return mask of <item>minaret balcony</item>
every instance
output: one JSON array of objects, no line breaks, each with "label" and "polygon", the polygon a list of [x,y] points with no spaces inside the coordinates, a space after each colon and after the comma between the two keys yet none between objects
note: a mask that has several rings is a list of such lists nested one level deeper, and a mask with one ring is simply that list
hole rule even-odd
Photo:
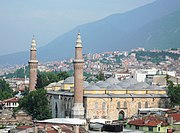
[{"label": "minaret balcony", "polygon": [[76,59],[72,62],[77,63],[84,63],[84,59]]}]

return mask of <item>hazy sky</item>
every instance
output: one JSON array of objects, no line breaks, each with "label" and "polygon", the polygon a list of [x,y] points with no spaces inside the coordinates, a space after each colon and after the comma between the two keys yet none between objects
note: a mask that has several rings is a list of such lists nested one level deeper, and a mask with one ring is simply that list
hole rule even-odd
[{"label": "hazy sky", "polygon": [[94,21],[105,17],[114,13],[122,13],[155,1],[156,0],[0,0],[0,55],[2,55],[10,53],[14,53],[20,51],[25,51],[29,50],[31,43],[31,39],[34,33],[37,43],[37,47],[42,46],[47,44],[58,36],[72,29],[81,24]]}]

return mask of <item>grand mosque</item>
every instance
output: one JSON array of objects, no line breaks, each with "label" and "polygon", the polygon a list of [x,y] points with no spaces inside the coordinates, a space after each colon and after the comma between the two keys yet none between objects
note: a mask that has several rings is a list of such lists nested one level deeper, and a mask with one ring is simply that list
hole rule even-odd
[{"label": "grand mosque", "polygon": [[[69,77],[63,81],[60,81],[56,83],[52,83],[45,87],[48,91],[48,96],[51,112],[52,110],[52,118],[64,118],[68,117],[73,118],[84,118],[88,119],[97,118],[102,118],[114,120],[129,118],[138,114],[138,109],[143,108],[154,108],[165,107],[168,96],[165,88],[163,88],[156,86],[152,86],[144,82],[138,82],[133,78],[131,78],[121,81],[112,77],[109,78],[104,81],[99,81],[96,83],[89,83],[83,80],[83,72],[84,60],[82,54],[82,42],[80,33],[78,33],[75,48],[75,58],[73,62],[74,64],[74,77]],[[35,42],[33,39],[31,49],[31,58],[29,62],[30,68],[30,90],[34,90],[36,81],[37,73],[37,66]]]}]

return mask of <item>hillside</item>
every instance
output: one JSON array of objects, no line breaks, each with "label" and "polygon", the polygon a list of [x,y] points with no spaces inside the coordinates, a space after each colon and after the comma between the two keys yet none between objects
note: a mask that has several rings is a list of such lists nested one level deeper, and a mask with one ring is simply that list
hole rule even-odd
[{"label": "hillside", "polygon": [[161,49],[176,48],[180,47],[180,10],[161,18],[153,21],[147,24],[139,29],[133,33],[129,35],[129,40],[127,40],[127,43],[130,45],[135,45],[147,48],[148,49]]},{"label": "hillside", "polygon": [[[100,52],[118,50],[128,50],[140,46],[145,46],[146,48],[164,48],[172,47],[171,41],[176,40],[178,41],[178,36],[172,36],[170,43],[168,39],[162,40],[164,36],[164,31],[159,29],[162,24],[167,26],[165,27],[177,27],[178,23],[176,24],[170,21],[172,20],[176,22],[175,18],[169,17],[169,14],[173,13],[180,9],[180,1],[178,0],[162,0],[157,0],[155,2],[122,14],[119,13],[111,15],[101,20],[79,26],[61,36],[58,37],[54,40],[45,46],[38,49],[38,60],[42,61],[59,60],[69,58],[74,56],[74,49],[77,33],[80,30],[82,36],[83,46],[84,53],[95,52]],[[18,53],[4,56],[0,56],[0,64],[7,64],[24,63],[28,63],[28,52],[24,53]],[[147,40],[147,35],[151,35],[148,43],[145,43],[145,40]],[[159,45],[159,44],[161,44],[161,47],[155,47]],[[152,34],[153,35],[152,42],[151,39]],[[174,16],[179,15],[175,13]],[[170,22],[165,23],[167,20]],[[152,31],[156,31],[155,33]]]}]

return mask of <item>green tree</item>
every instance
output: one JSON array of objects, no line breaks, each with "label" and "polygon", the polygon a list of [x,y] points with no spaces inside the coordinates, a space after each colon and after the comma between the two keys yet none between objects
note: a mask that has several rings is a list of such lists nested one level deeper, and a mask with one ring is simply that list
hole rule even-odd
[{"label": "green tree", "polygon": [[98,81],[100,80],[104,81],[105,79],[104,75],[101,70],[100,72],[97,76],[96,74],[96,77]]},{"label": "green tree", "polygon": [[53,72],[38,72],[37,77],[37,81],[36,88],[43,88],[49,84],[53,82],[57,82],[59,80],[57,74]]},{"label": "green tree", "polygon": [[169,76],[167,76],[166,79],[167,79],[168,87],[168,95],[170,99],[170,104],[171,102],[172,107],[177,105],[180,106],[180,85],[179,84],[175,85],[174,85],[172,81],[169,80]]},{"label": "green tree", "polygon": [[64,80],[69,77],[70,77],[70,73],[66,71],[62,72],[61,72],[57,74],[59,80]]},{"label": "green tree", "polygon": [[19,107],[20,109],[24,109],[27,113],[33,117],[33,119],[41,120],[50,118],[50,110],[48,106],[47,91],[43,89],[37,89],[36,91],[32,91],[27,95],[22,98],[19,102]]},{"label": "green tree", "polygon": [[4,79],[0,79],[0,100],[5,100],[3,99],[11,98],[13,95],[13,91],[10,89],[9,85]]}]

